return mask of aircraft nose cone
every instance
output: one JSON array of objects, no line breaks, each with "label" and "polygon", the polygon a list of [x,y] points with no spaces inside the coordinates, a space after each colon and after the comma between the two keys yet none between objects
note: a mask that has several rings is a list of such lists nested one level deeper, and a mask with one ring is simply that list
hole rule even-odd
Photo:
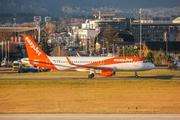
[{"label": "aircraft nose cone", "polygon": [[151,64],[151,69],[155,68],[155,65],[153,64]]},{"label": "aircraft nose cone", "polygon": [[150,70],[156,67],[155,66],[153,63],[149,63],[147,67],[148,67],[149,71]]}]

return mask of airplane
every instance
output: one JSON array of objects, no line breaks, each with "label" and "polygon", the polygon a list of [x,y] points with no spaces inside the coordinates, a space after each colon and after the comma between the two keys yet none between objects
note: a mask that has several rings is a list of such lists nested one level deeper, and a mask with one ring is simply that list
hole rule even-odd
[{"label": "airplane", "polygon": [[81,57],[81,56],[77,51],[76,53],[77,57]]},{"label": "airplane", "polygon": [[23,64],[30,64],[29,59],[30,58],[23,58],[20,60],[22,63]]},{"label": "airplane", "polygon": [[137,71],[141,71],[150,70],[154,68],[154,64],[145,59],[145,58],[133,56],[124,56],[104,57],[71,57],[65,56],[59,57],[49,56],[44,53],[44,52],[30,36],[25,35],[24,37],[24,41],[26,48],[30,64],[34,65],[35,66],[41,67],[53,70],[68,70],[85,71],[89,71],[88,79],[89,78],[93,78],[94,77],[96,73],[101,75],[102,76],[106,76],[106,77],[115,75],[115,72],[118,71],[134,71],[135,73],[135,77],[138,77]]}]

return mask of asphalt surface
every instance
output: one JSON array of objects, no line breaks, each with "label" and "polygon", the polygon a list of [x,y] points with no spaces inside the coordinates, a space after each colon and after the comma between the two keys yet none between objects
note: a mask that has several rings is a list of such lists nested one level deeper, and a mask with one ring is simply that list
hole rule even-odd
[{"label": "asphalt surface", "polygon": [[[141,80],[180,80],[180,76],[175,76],[171,75],[165,76],[140,76],[137,78],[134,77],[136,76],[113,76],[109,77],[97,76],[93,77],[95,78],[90,79],[86,76],[11,76],[11,73],[15,73],[20,74],[16,72],[18,71],[14,71],[10,68],[4,68],[0,67],[0,73],[1,74],[2,73],[6,73],[10,75],[6,76],[1,76],[0,74],[0,76],[0,80],[80,80],[84,79],[91,80],[95,79],[102,80],[110,80],[108,79],[115,80],[136,80],[134,79]],[[158,72],[162,71],[160,70],[156,71]],[[36,74],[35,72],[34,74]]]},{"label": "asphalt surface", "polygon": [[0,114],[0,120],[180,120],[180,115],[178,114]]},{"label": "asphalt surface", "polygon": [[91,80],[95,79],[102,80],[110,80],[108,79],[113,80],[137,80],[135,79],[140,80],[180,80],[180,76],[141,76],[137,78],[136,78],[133,76],[114,76],[110,77],[96,76],[94,78],[90,79],[86,76],[0,76],[0,80]]}]

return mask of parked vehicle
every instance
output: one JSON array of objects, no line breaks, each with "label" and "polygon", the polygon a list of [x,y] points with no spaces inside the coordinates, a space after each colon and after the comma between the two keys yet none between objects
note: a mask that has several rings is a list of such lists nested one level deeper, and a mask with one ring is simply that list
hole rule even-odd
[{"label": "parked vehicle", "polygon": [[1,67],[7,67],[7,61],[5,60],[4,59],[1,63]]},{"label": "parked vehicle", "polygon": [[170,60],[172,61],[169,61],[168,65],[168,69],[170,69],[175,70],[179,68],[179,62],[174,59]]},{"label": "parked vehicle", "polygon": [[41,72],[46,72],[50,71],[50,69],[42,68],[38,68],[38,71]]},{"label": "parked vehicle", "polygon": [[0,65],[2,66],[0,67],[12,67],[12,61],[7,61],[5,58],[4,60],[2,60]]},{"label": "parked vehicle", "polygon": [[32,68],[21,68],[23,67],[19,68],[18,73],[23,73],[32,72],[35,73],[33,72],[38,72],[38,69]]},{"label": "parked vehicle", "polygon": [[12,70],[17,70],[21,67],[22,63],[19,61],[13,61],[12,66]]}]

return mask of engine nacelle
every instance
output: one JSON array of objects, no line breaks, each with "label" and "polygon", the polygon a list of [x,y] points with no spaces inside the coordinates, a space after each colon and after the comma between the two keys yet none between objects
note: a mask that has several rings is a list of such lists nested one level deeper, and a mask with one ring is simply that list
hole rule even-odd
[{"label": "engine nacelle", "polygon": [[101,69],[100,71],[100,75],[103,76],[112,76],[114,73],[113,69],[109,68],[104,68],[106,69]]}]

